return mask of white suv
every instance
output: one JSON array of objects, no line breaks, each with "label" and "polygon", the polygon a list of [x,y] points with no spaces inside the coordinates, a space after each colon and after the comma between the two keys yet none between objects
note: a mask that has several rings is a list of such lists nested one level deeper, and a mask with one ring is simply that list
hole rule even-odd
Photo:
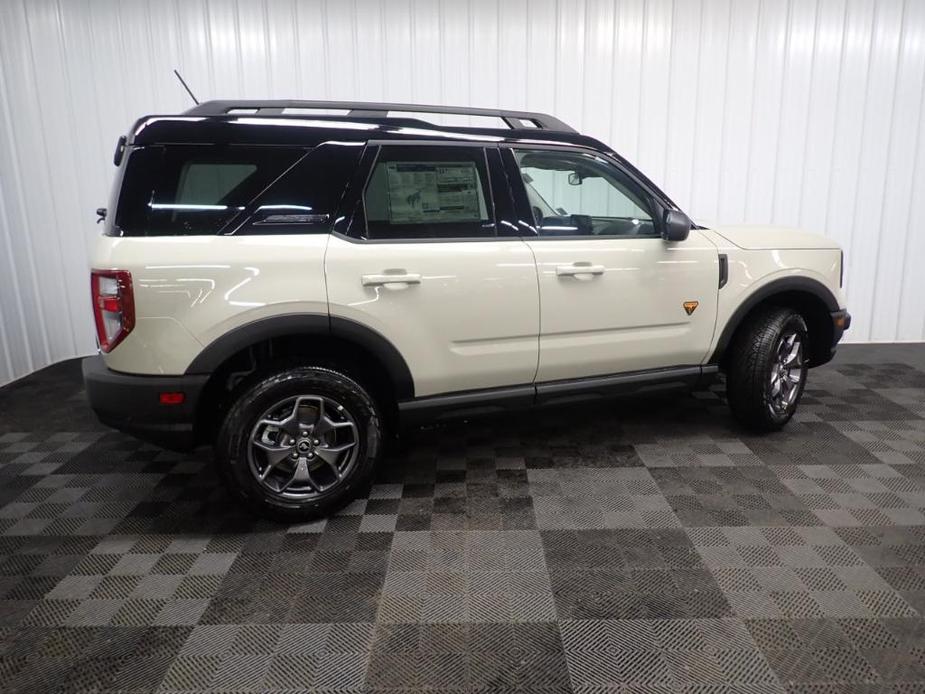
[{"label": "white suv", "polygon": [[[698,227],[642,173],[603,144],[544,114],[409,105],[278,102],[206,102],[181,115],[144,117],[119,142],[115,158],[119,171],[92,269],[93,307],[102,355],[83,362],[88,397],[102,422],[174,448],[213,442],[220,471],[237,494],[266,513],[297,519],[330,513],[368,483],[386,432],[410,421],[559,403],[669,385],[697,385],[723,370],[731,409],[744,425],[767,431],[784,426],[797,407],[809,368],[827,362],[851,319],[844,309],[841,250],[824,237],[781,228]],[[493,128],[436,126],[409,111],[497,120]],[[318,109],[343,109],[344,115],[310,115]]]}]

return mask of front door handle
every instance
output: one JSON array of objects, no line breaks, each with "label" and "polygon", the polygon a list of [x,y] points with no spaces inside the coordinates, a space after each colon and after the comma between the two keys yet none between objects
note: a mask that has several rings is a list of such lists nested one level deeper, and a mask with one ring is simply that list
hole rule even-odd
[{"label": "front door handle", "polygon": [[556,266],[556,275],[560,277],[567,276],[579,276],[586,275],[597,276],[602,275],[605,271],[605,266],[593,264],[586,262],[577,262],[569,265],[560,265]]},{"label": "front door handle", "polygon": [[394,272],[386,272],[382,274],[376,274],[364,275],[361,277],[362,285],[372,287],[376,286],[405,285],[420,284],[422,280],[422,276],[416,273]]}]

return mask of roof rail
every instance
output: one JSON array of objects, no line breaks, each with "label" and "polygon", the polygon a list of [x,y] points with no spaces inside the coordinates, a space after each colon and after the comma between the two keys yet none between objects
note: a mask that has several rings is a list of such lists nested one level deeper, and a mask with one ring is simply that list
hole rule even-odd
[{"label": "roof rail", "polygon": [[569,132],[576,132],[572,128],[553,116],[541,113],[478,108],[409,104],[300,100],[215,100],[202,103],[184,112],[188,115],[213,116],[226,115],[235,111],[252,111],[257,115],[280,115],[287,109],[325,109],[348,110],[347,117],[364,118],[386,118],[390,112],[410,112],[497,117],[504,121],[507,126],[513,129],[530,128]]}]

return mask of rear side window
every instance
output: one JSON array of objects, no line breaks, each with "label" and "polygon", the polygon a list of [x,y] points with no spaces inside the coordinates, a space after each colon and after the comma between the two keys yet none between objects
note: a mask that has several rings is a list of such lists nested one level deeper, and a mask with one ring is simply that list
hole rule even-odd
[{"label": "rear side window", "polygon": [[364,192],[364,209],[366,220],[366,234],[369,239],[469,238],[496,236],[496,232],[484,150],[480,147],[436,146],[382,146]]},{"label": "rear side window", "polygon": [[301,148],[225,146],[172,145],[141,147],[132,151],[125,169],[113,233],[126,236],[209,235],[218,233],[244,212],[249,203],[307,153]]},{"label": "rear side window", "polygon": [[252,234],[325,233],[330,231],[337,210],[348,184],[355,172],[363,148],[362,144],[329,142],[320,145],[312,150],[248,205],[245,222],[239,226],[237,221],[224,231],[239,235]]}]

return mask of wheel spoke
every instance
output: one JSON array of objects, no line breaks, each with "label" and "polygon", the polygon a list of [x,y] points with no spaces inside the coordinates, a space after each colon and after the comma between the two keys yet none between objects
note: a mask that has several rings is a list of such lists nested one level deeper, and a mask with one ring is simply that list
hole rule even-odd
[{"label": "wheel spoke", "polygon": [[795,401],[796,395],[796,388],[792,389],[786,400],[786,406],[789,407]]},{"label": "wheel spoke", "polygon": [[294,437],[298,435],[298,423],[295,417],[295,409],[281,419],[276,419],[265,417],[258,421],[257,426],[272,426]]},{"label": "wheel spoke", "polygon": [[336,422],[325,416],[321,416],[316,422],[312,430],[312,434],[319,437],[323,436],[332,431],[339,429],[349,428],[355,430],[355,425],[351,422],[346,421],[342,422]]},{"label": "wheel spoke", "polygon": [[351,449],[356,445],[356,442],[351,442],[340,445],[328,447],[320,447],[314,450],[317,456],[330,465],[336,465],[337,462],[342,453]]},{"label": "wheel spoke", "polygon": [[276,466],[290,454],[294,451],[294,446],[290,445],[273,445],[260,440],[255,440],[251,442],[255,447],[263,451],[269,465]]},{"label": "wheel spoke", "polygon": [[265,481],[266,479],[273,470],[277,468],[279,462],[272,462],[268,463],[264,470],[259,474],[260,481]]},{"label": "wheel spoke", "polygon": [[281,420],[277,420],[269,418],[263,418],[258,421],[257,424],[258,427],[263,426],[271,426],[279,428],[285,423],[285,419]]},{"label": "wheel spoke", "polygon": [[783,364],[788,366],[794,363],[794,361],[798,358],[801,348],[801,344],[794,335],[794,338],[785,355],[783,360]]},{"label": "wheel spoke", "polygon": [[782,361],[783,356],[788,352],[790,348],[791,342],[790,336],[782,337],[779,344],[777,348],[778,360]]},{"label": "wheel spoke", "polygon": [[[316,422],[320,418],[324,417],[325,407],[324,399],[316,396],[302,396],[297,399],[296,404],[296,413],[298,413],[298,408],[304,403],[311,403],[315,404],[317,411],[315,418]],[[314,424],[314,422],[303,422],[302,424],[310,426]]]},{"label": "wheel spoke", "polygon": [[319,409],[323,406],[320,399],[313,397],[300,397],[295,400],[290,414],[284,421],[285,423],[284,430],[292,436],[297,437],[312,424],[309,422],[304,422],[300,420],[300,408],[306,401],[317,402]]},{"label": "wheel spoke", "polygon": [[334,424],[331,420],[321,414],[314,424],[312,430],[312,434],[319,437],[323,436],[334,428],[332,425]]},{"label": "wheel spoke", "polygon": [[299,482],[308,483],[315,491],[320,491],[321,487],[316,482],[310,472],[307,464],[304,459],[300,459],[293,471],[292,475],[287,482],[277,490],[281,492],[286,490],[294,483]]}]

